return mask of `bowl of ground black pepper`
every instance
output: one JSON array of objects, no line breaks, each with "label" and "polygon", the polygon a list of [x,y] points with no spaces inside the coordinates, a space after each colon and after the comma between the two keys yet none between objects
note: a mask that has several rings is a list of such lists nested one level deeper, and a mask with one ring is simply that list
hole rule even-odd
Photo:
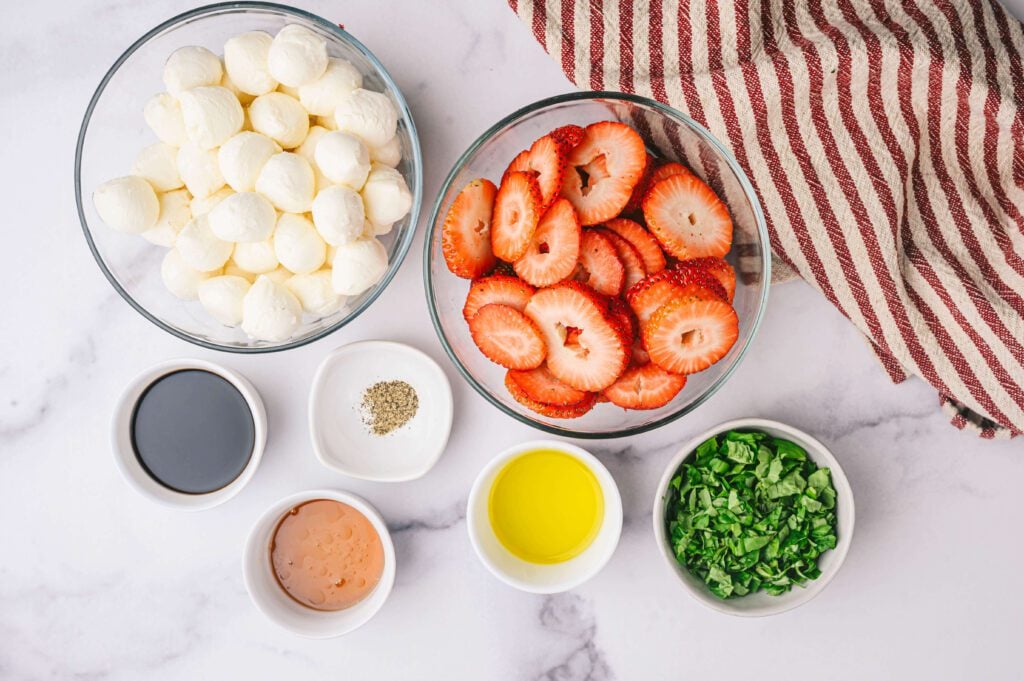
[{"label": "bowl of ground black pepper", "polygon": [[309,399],[309,425],[315,455],[324,466],[354,478],[390,482],[406,481],[422,477],[432,468],[446,447],[452,421],[453,407],[450,383],[440,366],[423,352],[403,344],[387,341],[361,341],[337,348],[324,358],[315,375]]}]

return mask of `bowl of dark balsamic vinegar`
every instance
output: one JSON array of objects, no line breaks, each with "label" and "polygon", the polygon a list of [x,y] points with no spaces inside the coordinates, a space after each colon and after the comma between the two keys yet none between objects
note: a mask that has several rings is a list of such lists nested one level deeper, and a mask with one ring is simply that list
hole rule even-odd
[{"label": "bowl of dark balsamic vinegar", "polygon": [[116,463],[129,485],[148,498],[164,505],[187,510],[204,510],[220,504],[236,495],[251,479],[261,459],[266,440],[266,414],[259,394],[249,381],[236,372],[207,361],[192,359],[180,359],[161,363],[144,371],[134,378],[121,395],[114,412],[111,437]]}]

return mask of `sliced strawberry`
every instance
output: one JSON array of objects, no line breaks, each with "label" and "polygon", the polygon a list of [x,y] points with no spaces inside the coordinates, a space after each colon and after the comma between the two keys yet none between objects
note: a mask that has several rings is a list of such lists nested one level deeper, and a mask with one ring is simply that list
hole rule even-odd
[{"label": "sliced strawberry", "polygon": [[727,301],[732,305],[736,287],[736,277],[735,272],[731,265],[722,258],[714,257],[707,257],[680,261],[673,266],[677,269],[692,268],[703,269],[716,277],[723,287],[727,295]]},{"label": "sliced strawberry", "polygon": [[632,342],[638,336],[639,330],[637,321],[632,310],[625,301],[618,297],[608,298],[608,305],[609,313],[617,319],[627,344]]},{"label": "sliced strawberry", "polygon": [[647,275],[655,274],[666,268],[666,260],[659,243],[643,226],[632,220],[621,218],[606,220],[605,227],[631,243],[642,258]]},{"label": "sliced strawberry", "polygon": [[477,179],[466,185],[457,196],[449,210],[442,228],[442,251],[449,270],[457,276],[471,279],[489,272],[497,262],[491,248],[491,225],[493,205],[497,189],[493,183],[485,179]]},{"label": "sliced strawberry", "polygon": [[549,135],[554,139],[567,151],[571,151],[583,139],[584,131],[582,127],[575,125],[566,125],[553,130]]},{"label": "sliced strawberry", "polygon": [[558,405],[548,404],[534,400],[526,393],[517,381],[512,378],[512,371],[506,375],[505,384],[512,397],[518,402],[533,411],[547,417],[561,419],[577,418],[584,415],[592,409],[597,397],[597,393],[589,392],[581,393],[585,396],[578,402],[567,405]]},{"label": "sliced strawberry", "polygon": [[642,327],[658,308],[678,298],[691,297],[713,298],[726,301],[727,295],[724,289],[715,277],[709,273],[699,269],[685,270],[667,269],[649,276],[629,290],[626,296]]},{"label": "sliced strawberry", "polygon": [[569,200],[558,198],[544,214],[540,221],[525,255],[515,261],[514,268],[517,275],[527,282],[535,286],[547,286],[563,280],[572,275],[579,260],[582,234],[578,219]]},{"label": "sliced strawberry", "polygon": [[631,347],[630,365],[635,367],[645,365],[650,363],[650,356],[644,348],[641,340],[637,339]]},{"label": "sliced strawberry", "polygon": [[624,369],[628,360],[628,344],[624,339],[617,320],[609,313],[606,301],[580,282],[564,282],[536,292],[526,307],[525,314],[535,322],[545,340],[548,350],[548,369],[560,380],[579,390],[600,391],[615,381]]},{"label": "sliced strawberry", "polygon": [[536,368],[542,364],[546,356],[546,346],[535,324],[521,312],[510,306],[499,304],[490,304],[482,307],[469,321],[469,328],[474,341],[483,354],[492,361],[507,368],[523,370]]},{"label": "sliced strawberry", "polygon": [[627,290],[644,278],[647,275],[643,260],[636,248],[628,241],[611,230],[600,230],[601,233],[609,239],[615,250],[618,257],[624,268],[624,278],[623,291]]},{"label": "sliced strawberry", "polygon": [[623,210],[623,214],[634,214],[642,212],[642,199],[648,188],[650,183],[650,179],[654,170],[654,157],[647,153],[645,168],[638,181],[633,189],[629,200]]},{"label": "sliced strawberry", "polygon": [[588,393],[574,388],[557,379],[544,365],[535,369],[524,371],[509,370],[506,380],[515,382],[522,391],[532,400],[549,405],[564,406],[579,403],[587,397]]},{"label": "sliced strawberry", "polygon": [[668,403],[682,390],[686,383],[686,376],[670,373],[653,364],[647,364],[628,369],[617,381],[602,392],[613,404],[626,409],[656,409]]},{"label": "sliced strawberry", "polygon": [[646,324],[642,324],[642,338],[652,362],[668,372],[683,374],[691,374],[704,370],[725,356],[738,338],[738,320],[735,310],[727,303],[721,300],[685,297],[675,300],[659,308]]},{"label": "sliced strawberry", "polygon": [[579,259],[574,278],[588,285],[602,295],[615,296],[621,293],[625,276],[625,270],[623,264],[619,259],[615,248],[609,238],[597,230],[584,230],[582,235]]},{"label": "sliced strawberry", "polygon": [[485,305],[497,303],[510,306],[520,311],[524,309],[535,291],[533,287],[514,276],[500,274],[474,280],[471,284],[469,293],[466,300],[463,311],[464,318],[468,321]]},{"label": "sliced strawberry", "polygon": [[562,194],[572,202],[583,225],[599,224],[618,215],[628,203],[633,190],[639,181],[646,167],[647,155],[642,138],[631,128],[623,123],[604,121],[587,126],[583,138],[570,154],[562,186]]},{"label": "sliced strawberry", "polygon": [[654,169],[650,175],[648,187],[668,177],[678,175],[689,176],[694,174],[690,170],[680,163],[674,162],[667,162]]},{"label": "sliced strawberry", "polygon": [[499,188],[495,199],[491,230],[492,250],[497,257],[509,262],[513,262],[524,255],[537,226],[541,213],[541,194],[537,182],[530,173],[518,171],[507,172]]},{"label": "sliced strawberry", "polygon": [[643,199],[643,211],[647,226],[669,254],[681,259],[715,256],[722,257],[729,251],[732,241],[733,225],[726,206],[704,182],[692,175],[673,175],[653,184]]},{"label": "sliced strawberry", "polygon": [[505,172],[506,177],[510,172],[522,171],[531,174],[537,181],[541,196],[541,204],[542,210],[549,206],[558,195],[561,188],[563,175],[566,168],[566,158],[567,150],[549,134],[536,140],[527,151],[522,152],[514,159]]}]

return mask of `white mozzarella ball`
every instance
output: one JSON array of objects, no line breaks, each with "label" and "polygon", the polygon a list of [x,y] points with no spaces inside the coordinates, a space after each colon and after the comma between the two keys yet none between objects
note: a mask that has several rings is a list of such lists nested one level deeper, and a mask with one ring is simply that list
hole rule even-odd
[{"label": "white mozzarella ball", "polygon": [[198,296],[198,285],[215,274],[211,272],[202,272],[189,267],[176,249],[171,249],[166,254],[161,265],[161,278],[166,288],[176,297],[183,300],[195,300]]},{"label": "white mozzarella ball", "polygon": [[[243,116],[244,110],[255,98],[255,96],[244,92],[232,80],[226,71],[219,85],[219,86],[228,90],[236,97],[243,108]],[[242,129],[245,129],[247,124],[247,116],[243,123]]]},{"label": "white mozzarella ball", "polygon": [[189,192],[196,198],[206,198],[224,186],[225,182],[218,163],[216,150],[205,149],[191,141],[186,143],[178,150],[177,161],[177,166],[179,174]]},{"label": "white mozzarella ball", "polygon": [[249,107],[249,116],[253,129],[273,139],[286,149],[290,149],[299,146],[305,139],[309,129],[309,114],[296,99],[280,92],[270,92],[256,98]]},{"label": "white mozzarella ball", "polygon": [[256,181],[256,191],[264,195],[275,207],[284,212],[303,213],[310,210],[316,189],[314,173],[310,165],[301,155],[283,151],[271,157],[263,166]]},{"label": "white mozzarella ball", "polygon": [[268,239],[258,242],[244,242],[236,244],[232,257],[232,262],[242,270],[254,274],[261,274],[273,271],[278,268],[279,264],[275,253],[272,239]]},{"label": "white mozzarella ball", "polygon": [[396,134],[398,117],[397,111],[389,98],[384,94],[359,88],[347,94],[339,103],[335,111],[335,119],[339,130],[351,133],[363,139],[368,146],[377,147],[384,145]]},{"label": "white mozzarella ball", "polygon": [[260,171],[269,158],[282,150],[277,143],[265,135],[255,132],[243,131],[234,136],[222,145],[218,151],[219,167],[226,182],[237,192],[253,191]]},{"label": "white mozzarella ball", "polygon": [[203,272],[219,271],[232,255],[234,244],[220,239],[214,234],[210,227],[208,217],[204,215],[192,219],[179,233],[174,248],[181,255],[182,259],[188,267]]},{"label": "white mozzarella ball", "polygon": [[278,284],[284,285],[286,281],[292,277],[294,273],[282,266],[280,266],[275,269],[262,275],[268,278],[272,281]]},{"label": "white mozzarella ball", "polygon": [[282,283],[278,283],[264,275],[259,277],[244,296],[242,306],[242,329],[253,338],[274,342],[288,340],[300,323],[302,311],[300,302]]},{"label": "white mozzarella ball", "polygon": [[203,149],[212,149],[221,145],[241,130],[244,120],[244,113],[238,98],[223,86],[195,87],[178,95],[187,134],[190,140]]},{"label": "white mozzarella ball", "polygon": [[293,151],[306,159],[314,168],[316,168],[315,157],[315,150],[319,140],[329,131],[321,126],[315,125],[309,128],[307,135],[303,143]]},{"label": "white mozzarella ball", "polygon": [[221,80],[223,71],[220,59],[213,53],[204,47],[194,46],[181,47],[171,54],[164,65],[163,78],[165,86],[172,95],[178,96],[182,92],[196,87],[217,85]]},{"label": "white mozzarella ball", "polygon": [[268,68],[271,75],[278,81],[287,86],[298,88],[319,78],[327,68],[328,60],[326,41],[321,36],[306,28],[293,23],[281,29],[273,39],[268,52]]},{"label": "white mozzarella ball", "polygon": [[357,191],[361,188],[366,180],[371,168],[369,152],[367,146],[357,137],[349,133],[338,131],[332,131],[323,135],[316,145],[315,154],[316,162],[322,173],[332,182],[345,185]]},{"label": "white mozzarella ball", "polygon": [[313,222],[322,238],[331,245],[339,245],[348,243],[360,237],[362,233],[365,220],[363,203],[359,194],[350,188],[337,185],[328,187],[319,192],[313,202],[312,209]]},{"label": "white mozzarella ball", "polygon": [[211,277],[199,283],[197,293],[199,301],[207,312],[218,321],[229,326],[236,326],[241,323],[243,300],[250,287],[250,283],[247,279],[237,276],[225,275]]},{"label": "white mozzarella ball", "polygon": [[318,271],[306,274],[297,274],[288,279],[285,283],[286,287],[296,296],[305,311],[317,317],[324,317],[336,313],[344,304],[347,298],[336,293],[333,288],[331,269],[322,269]]},{"label": "white mozzarella ball", "polygon": [[160,93],[152,97],[146,104],[144,110],[145,121],[162,142],[177,147],[188,141],[180,106],[176,98],[167,93]]},{"label": "white mozzarella ball", "polygon": [[261,194],[254,192],[239,192],[227,197],[213,208],[209,213],[209,222],[211,230],[221,240],[235,242],[257,242],[267,240],[273,232],[277,218],[277,213],[272,204]]},{"label": "white mozzarella ball", "polygon": [[187,190],[181,189],[168,192],[159,195],[160,210],[158,219],[155,225],[141,234],[147,241],[156,245],[169,248],[173,246],[180,231],[192,218],[190,207],[191,198]]},{"label": "white mozzarella ball", "polygon": [[285,268],[297,274],[303,274],[315,271],[321,267],[326,257],[326,245],[310,220],[303,216],[285,212],[279,219],[273,237],[274,248],[277,259]]},{"label": "white mozzarella ball", "polygon": [[234,260],[234,256],[237,255],[238,245],[236,245],[236,249],[231,260],[226,264],[222,272],[223,275],[228,276],[235,276],[243,278],[249,283],[253,283],[258,275],[255,273],[249,272],[241,268]]},{"label": "white mozzarella ball", "polygon": [[192,216],[195,217],[209,213],[212,209],[224,199],[235,193],[231,188],[226,186],[206,197],[199,198],[193,197],[190,205]]},{"label": "white mozzarella ball", "polygon": [[367,218],[376,225],[390,225],[406,215],[412,207],[412,195],[401,174],[395,169],[375,163],[361,191]]},{"label": "white mozzarella ball", "polygon": [[93,194],[93,202],[96,210],[102,221],[115,230],[128,233],[139,234],[153,227],[159,217],[160,207],[159,200],[153,187],[142,177],[131,175],[108,181],[97,187]]},{"label": "white mozzarella ball", "polygon": [[338,246],[332,266],[332,285],[336,293],[350,296],[359,295],[377,283],[386,273],[388,266],[388,258],[386,248],[375,238],[361,238],[346,244]]},{"label": "white mozzarella ball", "polygon": [[234,36],[226,42],[224,48],[224,68],[231,79],[242,92],[257,96],[273,91],[277,86],[277,81],[270,74],[268,67],[269,50],[273,39],[269,34],[261,31],[253,31]]},{"label": "white mozzarella ball", "polygon": [[325,72],[317,79],[299,87],[299,100],[311,115],[320,116],[327,116],[333,114],[341,100],[355,89],[362,87],[362,76],[354,66],[346,60],[338,58],[330,58]]},{"label": "white mozzarella ball", "polygon": [[145,178],[158,192],[165,192],[181,188],[183,184],[177,168],[177,148],[162,142],[145,147],[136,158],[133,165],[132,174]]},{"label": "white mozzarella ball", "polygon": [[337,130],[337,125],[333,111],[330,115],[322,116],[317,116],[313,119],[315,124],[328,130]]},{"label": "white mozzarella ball", "polygon": [[402,156],[401,143],[397,135],[383,145],[378,147],[369,148],[370,160],[373,162],[382,164],[391,167],[395,167],[401,162]]}]

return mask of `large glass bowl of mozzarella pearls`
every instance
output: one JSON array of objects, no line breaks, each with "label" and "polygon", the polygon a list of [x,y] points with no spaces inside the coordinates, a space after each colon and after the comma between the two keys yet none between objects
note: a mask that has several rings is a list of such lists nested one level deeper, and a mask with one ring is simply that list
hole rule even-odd
[{"label": "large glass bowl of mozzarella pearls", "polygon": [[336,330],[367,308],[395,274],[411,243],[421,202],[421,159],[414,124],[403,97],[383,67],[369,51],[339,27],[300,10],[260,3],[232,3],[205,7],[169,20],[136,42],[112,67],[94,95],[83,123],[76,155],[76,192],[80,217],[90,246],[105,275],[126,300],[152,322],[180,337],[206,347],[239,352],[273,351],[298,346]]}]

